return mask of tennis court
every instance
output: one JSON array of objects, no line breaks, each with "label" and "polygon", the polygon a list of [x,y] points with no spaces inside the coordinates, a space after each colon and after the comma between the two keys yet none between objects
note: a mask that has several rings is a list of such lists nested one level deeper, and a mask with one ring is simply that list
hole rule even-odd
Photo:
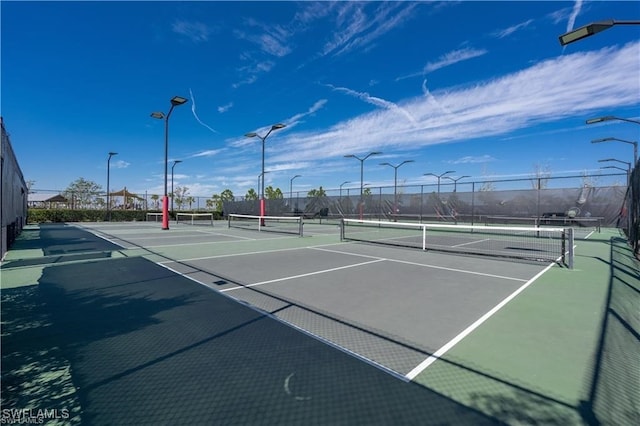
[{"label": "tennis court", "polygon": [[[341,228],[334,225],[305,224],[307,237],[293,237],[286,234],[299,226],[295,222],[273,225],[268,220],[261,228],[259,221],[253,219],[250,231],[244,222],[237,228],[222,223],[212,228],[183,225],[166,232],[155,227],[99,224],[84,227],[105,239],[126,248],[142,250],[159,264],[212,289],[268,313],[397,377],[408,380],[416,376],[432,360],[431,355],[439,351],[503,301],[530,284],[551,262],[506,262],[502,259],[467,256],[452,256],[444,253],[341,241],[338,237]],[[261,232],[270,227],[277,227],[279,232]],[[487,235],[479,235],[477,241],[487,241]],[[461,244],[456,238],[451,245]],[[521,235],[520,227],[514,235]]]},{"label": "tennis court", "polygon": [[[54,349],[37,352],[67,362],[75,390],[64,400],[85,421],[96,423],[164,421],[172,414],[183,421],[285,424],[315,421],[319,424],[479,424],[510,423],[515,419],[500,401],[530,416],[551,414],[567,424],[584,424],[578,401],[582,398],[585,367],[593,355],[586,349],[561,361],[575,385],[559,392],[557,383],[538,384],[534,377],[559,378],[545,363],[532,372],[503,374],[491,362],[534,365],[542,357],[551,364],[559,362],[540,340],[522,339],[540,319],[549,319],[536,307],[527,313],[525,292],[541,291],[564,304],[567,285],[586,265],[580,250],[589,235],[576,235],[577,269],[570,269],[559,260],[519,259],[345,240],[342,228],[334,223],[306,222],[303,235],[267,231],[259,223],[254,229],[232,227],[225,221],[195,223],[188,220],[162,230],[157,222],[44,225],[23,233],[24,247],[2,265],[5,297],[32,300],[24,291],[36,280],[44,323],[52,323],[38,343]],[[599,310],[606,289],[580,287],[581,309]],[[494,337],[477,340],[487,330],[503,325],[506,317],[510,345],[497,344]],[[584,340],[596,340],[598,319],[584,317],[593,324]],[[516,390],[519,402],[501,399]],[[8,345],[21,345],[20,341],[4,340]],[[514,356],[520,348],[528,353]]]}]

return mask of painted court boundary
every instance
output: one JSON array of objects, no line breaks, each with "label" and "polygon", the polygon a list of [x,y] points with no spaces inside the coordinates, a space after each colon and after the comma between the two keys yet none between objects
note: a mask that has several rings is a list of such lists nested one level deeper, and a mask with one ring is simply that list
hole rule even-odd
[{"label": "painted court boundary", "polygon": [[407,374],[405,376],[408,380],[412,380],[456,345],[475,330],[482,324],[522,292],[552,267],[556,264],[555,263],[551,263],[522,286],[504,299],[497,305],[477,320],[455,337],[427,358]]},{"label": "painted court boundary", "polygon": [[[214,289],[192,277],[165,265],[176,261],[167,261],[163,262],[152,262],[178,275],[203,286],[210,290],[227,297],[262,314],[294,328],[307,335],[379,369],[403,381],[411,381],[460,342],[521,293],[556,264],[551,263],[520,287],[460,333],[415,367],[407,374],[403,375],[362,355],[334,343],[324,338],[248,303],[225,294],[220,290]],[[301,247],[371,258],[377,260],[338,268],[332,268],[332,270],[372,263],[379,261],[387,260],[402,263],[414,264],[420,266],[449,270],[458,272],[492,276],[496,278],[508,279],[520,281],[524,280],[512,278],[442,267],[395,260],[371,256],[311,247]],[[253,286],[286,280],[330,271],[331,270],[313,272],[292,277],[288,277],[247,285]],[[95,235],[110,242],[114,242],[104,236],[91,232]],[[248,286],[230,288],[225,291],[240,289]],[[268,253],[268,251],[255,253]]]}]

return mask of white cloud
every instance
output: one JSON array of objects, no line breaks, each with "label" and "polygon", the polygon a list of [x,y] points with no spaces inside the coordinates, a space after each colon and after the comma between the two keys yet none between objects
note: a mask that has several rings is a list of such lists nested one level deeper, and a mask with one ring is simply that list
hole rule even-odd
[{"label": "white cloud", "polygon": [[358,92],[354,90],[342,87],[337,87],[327,83],[327,87],[329,87],[336,91],[342,92],[352,96],[360,99],[370,104],[386,109],[395,111],[407,118],[410,122],[415,123],[416,121],[409,111],[406,110],[394,103],[390,101],[385,100],[381,98],[371,96],[369,93],[363,92]]},{"label": "white cloud", "polygon": [[493,35],[498,38],[503,38],[508,36],[518,31],[527,27],[532,23],[533,23],[533,19],[529,19],[529,20],[523,22],[505,29],[495,32]]},{"label": "white cloud", "polygon": [[217,155],[225,149],[213,149],[211,150],[206,150],[192,155],[188,158],[207,157],[212,157]]},{"label": "white cloud", "polygon": [[130,163],[127,162],[122,160],[117,160],[111,164],[111,167],[115,168],[120,169],[126,168],[130,166]]},{"label": "white cloud", "polygon": [[483,49],[465,48],[449,52],[441,56],[437,61],[428,63],[423,70],[424,73],[429,73],[454,64],[477,57],[481,56],[487,53],[487,51]]},{"label": "white cloud", "polygon": [[[279,136],[279,151],[273,161],[279,162],[312,160],[335,157],[367,150],[404,149],[455,141],[462,141],[504,134],[539,123],[550,122],[595,111],[638,104],[640,88],[637,80],[627,76],[639,74],[640,43],[636,42],[617,48],[607,48],[596,51],[575,53],[546,60],[523,70],[473,86],[436,92],[438,106],[427,97],[421,96],[396,102],[397,106],[415,118],[415,123],[405,120],[397,120],[397,112],[393,109],[380,109],[342,121],[321,132],[293,132]],[[367,136],[365,149],[363,135]]]},{"label": "white cloud", "polygon": [[573,30],[575,22],[576,19],[581,10],[582,6],[582,0],[576,0],[573,7],[571,14],[567,23],[567,29],[566,27],[567,32]]},{"label": "white cloud", "polygon": [[217,109],[219,113],[224,113],[228,111],[229,109],[233,107],[233,102],[230,102],[226,104],[218,107]]},{"label": "white cloud", "polygon": [[183,35],[189,38],[194,42],[201,42],[208,41],[208,38],[211,31],[207,25],[200,22],[190,22],[180,20],[182,21],[177,21],[172,24],[172,30],[176,33]]},{"label": "white cloud", "polygon": [[465,156],[455,160],[450,160],[446,163],[453,164],[471,164],[491,162],[496,160],[495,158],[486,154],[481,156]]}]

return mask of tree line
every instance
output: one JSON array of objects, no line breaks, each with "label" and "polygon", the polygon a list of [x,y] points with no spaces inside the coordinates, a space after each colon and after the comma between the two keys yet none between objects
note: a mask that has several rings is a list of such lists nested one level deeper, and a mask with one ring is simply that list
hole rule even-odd
[{"label": "tree line", "polygon": [[[106,199],[102,186],[92,181],[80,177],[68,185],[68,187],[61,193],[64,197],[71,201],[76,208],[86,208],[92,206],[100,208],[106,208]],[[188,186],[177,186],[169,195],[179,210],[185,207],[192,209],[197,198],[190,194]],[[218,211],[222,211],[224,203],[234,201],[235,197],[234,193],[229,189],[225,189],[219,194],[213,193],[210,198],[206,199],[206,207]],[[270,200],[285,199],[281,189],[270,185],[265,188],[265,198]],[[124,194],[124,202],[126,206],[134,206],[137,201],[141,199],[137,194],[127,194]],[[307,193],[307,197],[314,198],[326,196],[326,191],[321,187],[311,190]],[[245,200],[259,200],[259,194],[251,187],[246,193],[244,197]],[[149,197],[152,202],[152,206],[147,206],[157,209],[160,207],[160,201],[162,196],[157,194],[153,194]]]}]

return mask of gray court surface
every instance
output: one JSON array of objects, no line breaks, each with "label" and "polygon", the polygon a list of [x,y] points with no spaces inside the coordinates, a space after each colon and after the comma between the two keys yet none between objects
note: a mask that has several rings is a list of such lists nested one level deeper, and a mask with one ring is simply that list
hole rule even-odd
[{"label": "gray court surface", "polygon": [[[40,271],[36,286],[19,286],[3,291],[3,319],[29,319],[32,325],[3,337],[3,353],[31,354],[35,364],[70,372],[69,389],[55,388],[40,403],[44,406],[72,406],[72,423],[95,424],[396,424],[488,424],[500,422],[409,381],[409,373],[545,268],[547,264],[534,264],[340,242],[335,225],[310,226],[301,237],[228,229],[221,222],[211,227],[172,224],[171,230],[160,230],[157,224],[124,224],[44,225],[24,232],[25,248],[42,253],[4,263],[2,271]],[[18,391],[18,375],[3,377],[3,394],[15,392],[14,407],[26,402]],[[40,380],[36,370],[19,379],[26,384]],[[4,371],[19,360],[3,356]]]},{"label": "gray court surface", "polygon": [[307,225],[306,237],[300,238],[272,233],[230,229],[222,225],[212,227],[177,226],[167,232],[154,227],[144,232],[125,225],[90,226],[86,229],[123,247],[142,248],[160,265],[238,301],[245,303],[308,333],[402,379],[422,362],[541,271],[547,264],[529,263],[428,252],[412,249],[340,242],[336,236],[338,229],[333,225]]}]

